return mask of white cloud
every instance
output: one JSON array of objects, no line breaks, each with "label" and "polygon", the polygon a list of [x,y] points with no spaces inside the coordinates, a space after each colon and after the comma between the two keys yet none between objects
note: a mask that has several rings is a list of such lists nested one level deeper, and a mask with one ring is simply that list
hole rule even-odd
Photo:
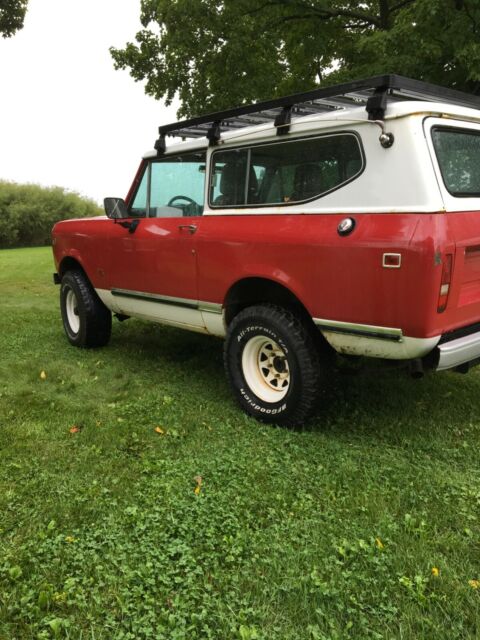
[{"label": "white cloud", "polygon": [[110,46],[123,46],[128,40],[132,41],[140,26],[139,20],[140,4],[139,0],[35,0],[30,0],[24,29],[10,39],[0,40],[0,82],[2,99],[0,105],[0,179],[60,186],[76,191],[100,201],[107,195],[124,196],[127,192],[143,153],[153,147],[159,124],[176,121],[175,108],[168,108],[144,94],[143,86],[132,79],[127,72],[115,70],[108,50]]}]

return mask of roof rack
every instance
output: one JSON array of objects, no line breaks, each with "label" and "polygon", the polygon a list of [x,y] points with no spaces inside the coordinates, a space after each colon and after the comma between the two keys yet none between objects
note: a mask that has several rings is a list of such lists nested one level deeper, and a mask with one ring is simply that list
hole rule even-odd
[{"label": "roof rack", "polygon": [[305,116],[334,111],[352,106],[365,106],[371,120],[384,120],[388,101],[415,100],[439,101],[477,109],[480,109],[480,96],[475,96],[455,90],[393,74],[385,74],[361,80],[336,85],[243,106],[165,125],[159,127],[160,137],[154,145],[160,155],[165,151],[165,135],[186,138],[208,137],[211,146],[217,143],[224,131],[231,131],[245,127],[273,122],[277,128],[277,135],[288,134],[292,115]]}]

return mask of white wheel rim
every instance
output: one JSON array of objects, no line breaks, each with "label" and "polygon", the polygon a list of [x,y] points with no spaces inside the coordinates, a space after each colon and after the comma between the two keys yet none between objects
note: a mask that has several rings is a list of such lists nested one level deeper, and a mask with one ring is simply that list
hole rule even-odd
[{"label": "white wheel rim", "polygon": [[276,403],[283,399],[287,393],[290,385],[290,371],[285,352],[277,343],[266,336],[259,336],[252,337],[246,344],[242,354],[242,368],[246,383],[256,396],[261,400],[268,403]]},{"label": "white wheel rim", "polygon": [[72,289],[69,289],[66,295],[65,304],[66,314],[68,322],[70,328],[73,333],[78,333],[80,326],[80,320],[78,312],[78,304],[76,296]]}]

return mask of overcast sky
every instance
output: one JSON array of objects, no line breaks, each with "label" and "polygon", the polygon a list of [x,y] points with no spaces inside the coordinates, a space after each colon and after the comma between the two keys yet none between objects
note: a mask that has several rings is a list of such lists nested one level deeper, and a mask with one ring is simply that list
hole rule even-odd
[{"label": "overcast sky", "polygon": [[126,71],[115,71],[108,49],[112,46],[123,46],[128,40],[132,41],[139,28],[140,0],[30,0],[24,28],[10,39],[0,38],[0,83],[1,88],[0,119],[0,179],[66,187],[101,202],[105,196],[125,196],[144,152],[153,147],[159,125],[176,120],[175,107],[165,108],[163,104],[145,95],[142,85],[134,81]]}]

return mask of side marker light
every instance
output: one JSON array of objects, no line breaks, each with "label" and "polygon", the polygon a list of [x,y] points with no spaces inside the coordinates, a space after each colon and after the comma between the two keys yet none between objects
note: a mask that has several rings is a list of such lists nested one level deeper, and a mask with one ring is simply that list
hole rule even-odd
[{"label": "side marker light", "polygon": [[400,253],[384,253],[382,260],[382,266],[385,268],[401,268],[402,257]]}]

